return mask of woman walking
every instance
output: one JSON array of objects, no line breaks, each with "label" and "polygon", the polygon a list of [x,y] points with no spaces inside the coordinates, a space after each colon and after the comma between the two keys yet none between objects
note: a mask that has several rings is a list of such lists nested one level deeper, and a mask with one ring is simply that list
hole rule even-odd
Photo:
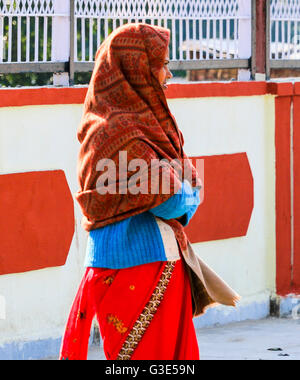
[{"label": "woman walking", "polygon": [[[77,360],[87,358],[88,342],[92,320],[97,315],[106,358],[114,360],[161,359],[166,360],[199,359],[199,351],[192,319],[221,298],[221,302],[234,305],[237,295],[210,272],[205,270],[209,275],[204,277],[198,262],[193,256],[184,229],[194,214],[199,204],[200,181],[195,170],[183,151],[183,137],[168,107],[164,93],[166,83],[172,76],[168,68],[169,29],[138,23],[125,25],[115,30],[101,45],[96,55],[95,66],[85,101],[83,117],[78,132],[78,138],[81,144],[78,167],[80,189],[76,195],[84,216],[82,226],[89,234],[85,264],[86,270],[73,304],[67,324],[60,355],[60,359]],[[164,169],[168,172],[168,191],[165,191]],[[218,284],[219,288],[210,290],[207,282]]]}]

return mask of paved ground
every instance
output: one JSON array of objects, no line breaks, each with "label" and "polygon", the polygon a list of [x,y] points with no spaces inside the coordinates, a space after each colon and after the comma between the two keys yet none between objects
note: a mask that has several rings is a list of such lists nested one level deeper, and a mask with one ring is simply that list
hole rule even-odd
[{"label": "paved ground", "polygon": [[[201,360],[300,360],[300,320],[294,320],[290,318],[269,318],[264,320],[254,321],[246,321],[222,326],[206,328],[197,330],[197,334],[200,350]],[[105,360],[103,352],[99,347],[92,346],[89,351],[89,360]]]}]

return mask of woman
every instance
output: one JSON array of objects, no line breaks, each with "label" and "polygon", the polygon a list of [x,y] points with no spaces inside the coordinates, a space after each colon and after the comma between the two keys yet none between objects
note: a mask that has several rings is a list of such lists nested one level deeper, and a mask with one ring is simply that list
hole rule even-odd
[{"label": "woman", "polygon": [[[196,289],[199,301],[192,300],[191,283],[195,283],[195,275],[188,270],[185,261],[197,272],[197,263],[193,263],[190,246],[183,230],[194,214],[199,204],[200,181],[195,170],[183,151],[183,138],[170,111],[165,98],[166,81],[172,77],[168,67],[169,29],[139,23],[125,25],[115,30],[101,45],[96,55],[95,65],[85,102],[83,117],[78,132],[78,138],[81,144],[78,168],[80,188],[76,196],[84,215],[82,226],[89,234],[85,264],[87,268],[72,307],[61,349],[60,358],[71,360],[86,359],[92,319],[97,316],[106,357],[113,360],[162,359],[200,359],[194,326],[192,321],[193,315],[201,314],[207,306],[214,304],[213,294],[206,291],[204,276]],[[229,304],[234,304],[235,294],[229,293]],[[165,192],[166,181],[169,188]]]}]

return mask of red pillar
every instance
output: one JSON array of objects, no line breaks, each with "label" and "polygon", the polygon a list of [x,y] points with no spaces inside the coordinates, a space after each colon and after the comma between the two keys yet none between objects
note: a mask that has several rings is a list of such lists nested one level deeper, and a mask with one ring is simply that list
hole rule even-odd
[{"label": "red pillar", "polygon": [[291,106],[292,96],[278,96],[276,99],[276,117],[275,136],[276,158],[276,282],[277,294],[284,296],[292,292],[292,269],[291,262],[292,256],[291,227],[291,168],[290,151],[291,147],[290,140]]},{"label": "red pillar", "polygon": [[294,214],[294,229],[293,233],[294,239],[293,265],[292,280],[293,288],[293,292],[300,295],[300,83],[295,83],[295,91],[293,109],[293,164],[294,170],[293,174],[294,194],[293,210]]}]

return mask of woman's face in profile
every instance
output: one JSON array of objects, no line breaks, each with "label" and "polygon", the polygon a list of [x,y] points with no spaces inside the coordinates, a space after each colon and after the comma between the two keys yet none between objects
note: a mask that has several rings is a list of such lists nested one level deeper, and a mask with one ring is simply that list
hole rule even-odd
[{"label": "woman's face in profile", "polygon": [[167,80],[172,78],[172,74],[169,69],[168,66],[170,60],[169,57],[169,49],[167,49],[164,62],[164,66],[161,69],[158,74],[158,79],[160,84],[163,89],[163,90],[167,89]]}]

